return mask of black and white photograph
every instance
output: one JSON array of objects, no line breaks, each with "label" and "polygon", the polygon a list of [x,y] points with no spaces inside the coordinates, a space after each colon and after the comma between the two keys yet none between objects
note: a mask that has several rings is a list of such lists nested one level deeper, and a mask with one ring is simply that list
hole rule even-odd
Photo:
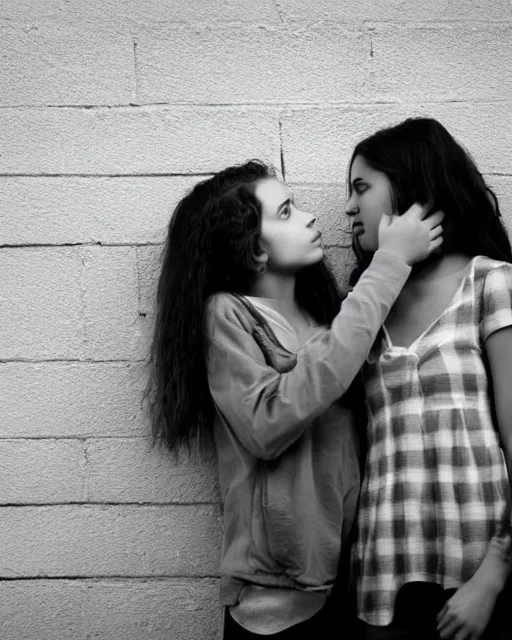
[{"label": "black and white photograph", "polygon": [[0,0],[0,640],[512,640],[512,0]]}]

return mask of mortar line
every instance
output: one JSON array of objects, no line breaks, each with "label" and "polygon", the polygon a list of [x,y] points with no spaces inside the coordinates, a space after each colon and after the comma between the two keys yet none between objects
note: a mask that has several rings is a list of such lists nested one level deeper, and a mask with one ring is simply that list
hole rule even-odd
[{"label": "mortar line", "polygon": [[280,165],[282,176],[284,181],[286,181],[286,171],[284,155],[284,135],[283,130],[282,113],[279,119],[279,131],[280,153]]},{"label": "mortar line", "polygon": [[169,507],[195,507],[214,506],[216,507],[220,505],[220,501],[177,502],[159,502],[139,501],[123,502],[91,501],[87,502],[81,501],[68,501],[64,502],[40,503],[8,503],[0,504],[0,510],[3,508],[20,509],[31,508],[46,508],[79,507],[130,507],[148,507],[161,509]]},{"label": "mortar line", "polygon": [[217,581],[220,577],[215,574],[206,574],[201,576],[184,574],[150,574],[144,575],[100,574],[91,576],[76,574],[78,575],[46,576],[18,576],[14,577],[6,576],[0,577],[0,582],[27,581],[99,581],[107,580],[118,581],[154,581],[187,580],[194,581],[213,580]]},{"label": "mortar line", "polygon": [[134,72],[134,104],[138,104],[139,89],[138,70],[138,60],[137,51],[138,43],[136,37],[132,35],[133,50]]}]

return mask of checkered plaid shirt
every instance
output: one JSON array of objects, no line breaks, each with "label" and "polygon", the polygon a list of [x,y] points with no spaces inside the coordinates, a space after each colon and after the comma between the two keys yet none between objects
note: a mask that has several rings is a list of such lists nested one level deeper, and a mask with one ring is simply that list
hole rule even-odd
[{"label": "checkered plaid shirt", "polygon": [[445,311],[407,348],[393,346],[384,330],[372,349],[365,367],[365,380],[368,414],[368,455],[358,518],[358,537],[354,549],[354,567],[357,584],[359,617],[370,624],[383,626],[391,623],[395,596],[401,585],[413,581],[433,582],[448,588],[458,587],[472,576],[484,557],[489,541],[503,521],[510,518],[508,476],[493,417],[483,350],[486,338],[498,329],[512,325],[512,265],[480,256],[472,260],[469,270]]}]

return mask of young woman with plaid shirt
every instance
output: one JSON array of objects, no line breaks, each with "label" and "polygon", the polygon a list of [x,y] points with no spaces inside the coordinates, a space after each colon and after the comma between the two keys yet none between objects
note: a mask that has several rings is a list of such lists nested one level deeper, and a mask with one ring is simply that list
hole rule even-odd
[{"label": "young woman with plaid shirt", "polygon": [[169,225],[157,295],[157,305],[148,390],[154,436],[174,452],[215,439],[224,525],[220,567],[220,597],[226,613],[225,640],[245,640],[265,636],[283,640],[313,637],[338,639],[342,618],[331,597],[341,555],[355,517],[360,481],[357,428],[349,390],[389,310],[411,272],[411,266],[442,245],[441,213],[423,220],[424,208],[417,205],[400,217],[382,219],[379,231],[379,248],[356,288],[342,300],[326,263],[314,215],[299,209],[290,190],[267,165],[255,161],[227,168],[198,183],[179,203]]},{"label": "young woman with plaid shirt", "polygon": [[445,212],[443,249],[415,267],[390,313],[363,369],[368,416],[367,455],[353,556],[359,616],[367,640],[512,638],[512,605],[508,577],[512,565],[511,542],[510,473],[512,461],[512,252],[496,199],[469,156],[440,123],[432,119],[416,118],[378,132],[356,145],[349,168],[349,198],[345,212],[352,218],[354,246],[362,270],[376,248],[376,230],[383,211],[404,211],[411,201],[427,202]]}]

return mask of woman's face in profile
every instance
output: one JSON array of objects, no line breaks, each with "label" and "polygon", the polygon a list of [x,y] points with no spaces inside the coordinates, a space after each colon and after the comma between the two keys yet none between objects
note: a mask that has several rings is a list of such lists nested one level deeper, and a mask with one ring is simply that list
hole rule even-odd
[{"label": "woman's face in profile", "polygon": [[350,196],[345,208],[345,212],[352,220],[352,233],[356,236],[355,240],[364,252],[375,252],[378,247],[378,227],[382,214],[393,214],[392,190],[390,181],[384,173],[377,171],[370,167],[362,156],[358,155],[354,158],[350,173]]}]

